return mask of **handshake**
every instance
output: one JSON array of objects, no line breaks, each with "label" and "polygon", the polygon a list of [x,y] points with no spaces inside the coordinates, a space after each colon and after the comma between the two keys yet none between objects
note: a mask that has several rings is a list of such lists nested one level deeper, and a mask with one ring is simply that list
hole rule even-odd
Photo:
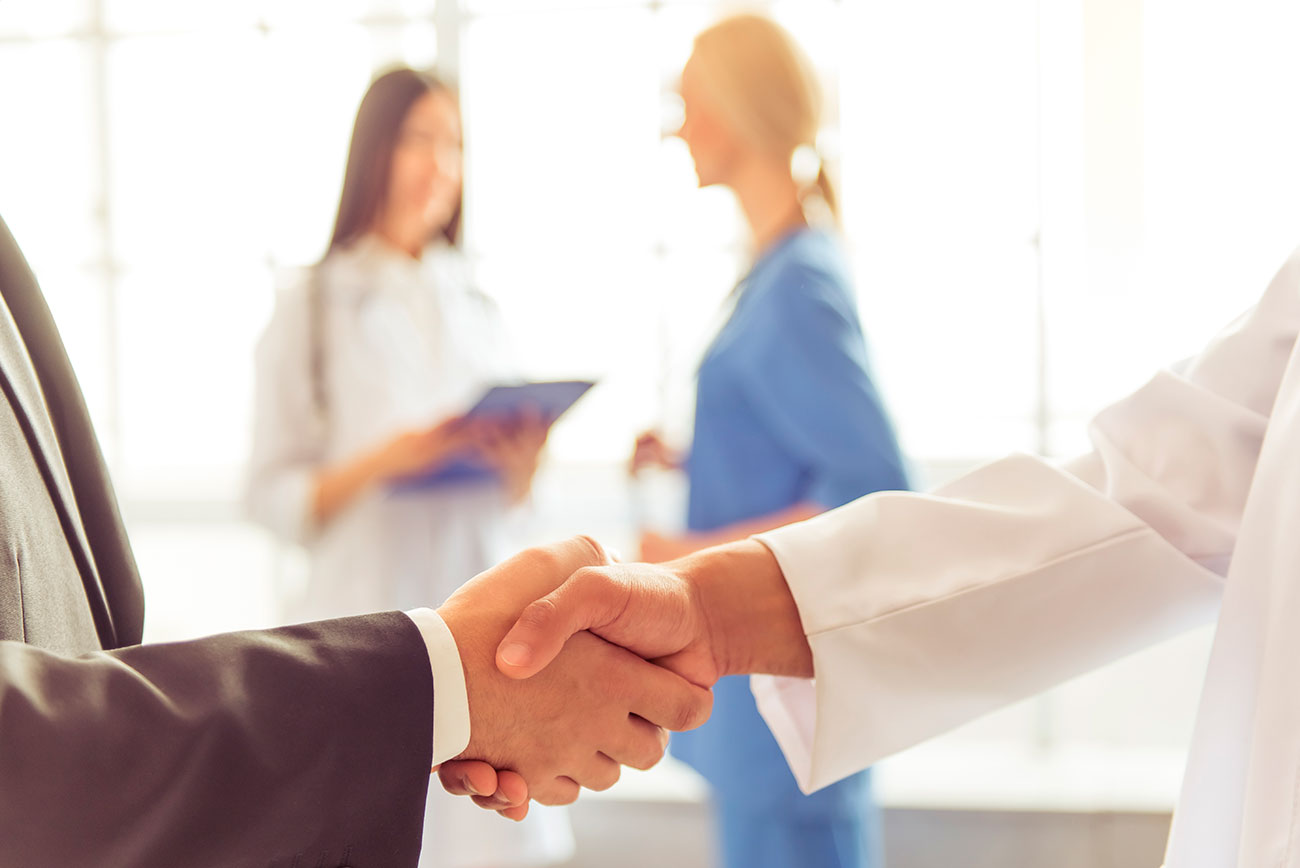
[{"label": "handshake", "polygon": [[579,537],[561,543],[530,549],[475,577],[437,610],[456,640],[465,674],[470,722],[470,742],[465,752],[437,768],[444,788],[512,819],[523,819],[531,799],[543,804],[565,804],[576,800],[581,787],[603,790],[617,782],[623,765],[646,770],[660,760],[667,745],[667,730],[687,730],[705,723],[712,708],[711,686],[723,675],[758,673],[811,677],[812,659],[796,608],[775,558],[760,542],[750,540],[707,550],[664,565],[616,564],[594,540]]}]

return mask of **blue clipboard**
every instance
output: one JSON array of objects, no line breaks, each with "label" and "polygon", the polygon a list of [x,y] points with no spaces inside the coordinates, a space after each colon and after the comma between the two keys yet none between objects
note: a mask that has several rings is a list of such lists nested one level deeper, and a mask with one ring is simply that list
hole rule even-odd
[{"label": "blue clipboard", "polygon": [[590,381],[552,381],[548,382],[533,382],[514,385],[498,385],[489,389],[466,415],[466,419],[476,419],[506,417],[520,415],[530,409],[539,412],[549,427],[595,384]]},{"label": "blue clipboard", "polygon": [[[548,381],[494,386],[489,389],[465,415],[466,419],[497,419],[520,415],[528,411],[538,412],[549,427],[588,391],[595,383],[591,381]],[[400,480],[391,486],[395,491],[420,491],[435,488],[492,482],[497,480],[496,471],[472,457],[464,457],[453,460],[429,473]]]}]

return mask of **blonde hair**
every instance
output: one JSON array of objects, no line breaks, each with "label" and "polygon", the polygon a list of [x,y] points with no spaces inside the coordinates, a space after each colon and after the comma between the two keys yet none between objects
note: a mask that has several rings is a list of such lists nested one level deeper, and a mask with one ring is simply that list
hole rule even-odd
[{"label": "blonde hair", "polygon": [[[696,36],[692,60],[701,86],[709,92],[719,114],[732,131],[761,152],[788,163],[801,148],[815,149],[821,118],[823,94],[810,61],[787,31],[770,19],[753,13],[726,18]],[[809,195],[815,190],[833,216],[837,216],[837,197],[824,165],[819,165],[815,182],[800,195]]]}]

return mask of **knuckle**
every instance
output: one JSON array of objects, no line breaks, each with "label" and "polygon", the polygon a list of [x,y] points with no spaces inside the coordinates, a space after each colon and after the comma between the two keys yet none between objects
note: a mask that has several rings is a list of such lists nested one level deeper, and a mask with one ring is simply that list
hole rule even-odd
[{"label": "knuckle", "polygon": [[559,553],[553,550],[553,547],[536,548],[530,552],[533,562],[532,569],[538,572],[552,575],[562,573],[564,565],[563,560]]},{"label": "knuckle", "polygon": [[641,742],[633,752],[629,763],[632,767],[643,771],[651,768],[661,761],[665,753],[667,745],[667,732],[659,728],[656,735],[649,736]]},{"label": "knuckle", "polygon": [[686,705],[678,705],[673,708],[668,728],[674,731],[684,731],[690,729],[695,719],[695,714],[694,709]]},{"label": "knuckle", "polygon": [[576,801],[579,792],[577,785],[567,781],[557,780],[538,790],[533,799],[540,804],[551,806],[567,805]]},{"label": "knuckle", "polygon": [[603,569],[595,566],[585,566],[576,570],[570,577],[567,584],[574,589],[587,592],[597,591],[604,585],[607,577]]},{"label": "knuckle", "polygon": [[539,630],[547,628],[559,615],[559,611],[555,601],[549,598],[543,598],[530,603],[520,614],[517,622],[528,628]]},{"label": "knuckle", "polygon": [[685,731],[699,727],[708,719],[711,708],[711,701],[704,699],[692,699],[678,702],[673,708],[671,725],[667,728],[677,731]]},{"label": "knuckle", "polygon": [[604,791],[610,789],[620,780],[621,774],[621,767],[615,763],[610,763],[610,767],[608,771],[604,772],[589,788],[595,791]]},{"label": "knuckle", "polygon": [[573,537],[571,542],[581,550],[586,560],[593,564],[609,564],[609,558],[603,546],[591,536],[585,535],[578,535]]},{"label": "knuckle", "polygon": [[705,724],[711,716],[714,697],[712,691],[700,688],[701,697],[693,703],[691,718],[688,728],[695,729]]},{"label": "knuckle", "polygon": [[577,570],[571,578],[571,588],[582,595],[588,603],[599,607],[602,611],[621,605],[627,589],[607,566],[588,566]]}]

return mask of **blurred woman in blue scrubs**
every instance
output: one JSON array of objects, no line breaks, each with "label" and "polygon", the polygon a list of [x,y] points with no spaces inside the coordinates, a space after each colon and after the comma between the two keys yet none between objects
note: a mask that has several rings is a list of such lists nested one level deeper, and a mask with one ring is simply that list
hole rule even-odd
[{"label": "blurred woman in blue scrubs", "polygon": [[[701,187],[722,184],[735,191],[751,229],[756,256],[751,269],[733,294],[734,308],[700,364],[693,445],[688,458],[678,458],[653,431],[639,437],[631,469],[655,466],[685,469],[689,480],[688,534],[674,538],[647,533],[642,540],[642,557],[657,562],[809,517],[877,490],[907,488],[907,477],[894,432],[872,379],[848,269],[835,234],[809,225],[805,206],[815,203],[834,214],[834,192],[813,151],[819,124],[820,93],[809,63],[787,33],[768,19],[748,15],[728,19],[700,34],[681,77],[685,116],[679,135],[689,146]],[[758,714],[746,679],[728,678],[718,683],[712,720],[700,730],[673,736],[672,753],[697,769],[711,783],[725,865],[729,868],[857,868],[880,865],[877,814],[865,771],[809,796],[801,794],[773,737]]]}]

